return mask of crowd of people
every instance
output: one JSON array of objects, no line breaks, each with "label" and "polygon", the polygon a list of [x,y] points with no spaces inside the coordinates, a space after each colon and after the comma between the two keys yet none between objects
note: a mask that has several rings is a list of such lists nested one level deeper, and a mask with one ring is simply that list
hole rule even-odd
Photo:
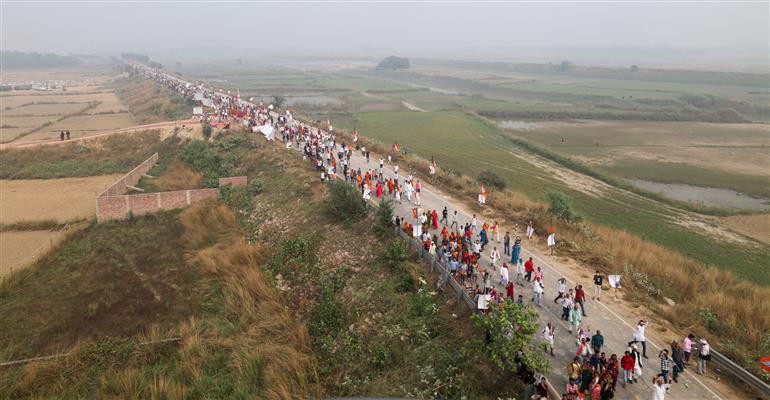
[{"label": "crowd of people", "polygon": [[[327,131],[294,120],[289,111],[279,114],[270,105],[256,104],[206,89],[200,85],[192,85],[156,70],[143,68],[141,72],[189,99],[210,105],[216,118],[254,129],[268,125],[276,129],[285,147],[297,149],[320,173],[320,181],[343,179],[357,188],[365,201],[390,197],[408,213],[394,216],[394,223],[408,235],[420,241],[425,251],[434,256],[446,267],[447,279],[455,279],[475,301],[478,312],[485,313],[507,301],[538,308],[548,307],[543,300],[551,281],[556,292],[553,302],[561,313],[561,321],[548,321],[541,330],[546,355],[555,356],[555,338],[560,335],[558,325],[563,324],[569,348],[561,349],[574,356],[566,367],[567,384],[562,391],[563,399],[572,400],[580,399],[603,400],[615,398],[618,384],[623,388],[643,381],[643,371],[649,368],[653,400],[663,400],[693,357],[697,358],[697,372],[703,374],[710,356],[710,346],[705,339],[696,340],[692,334],[658,353],[659,369],[648,365],[646,329],[650,322],[641,319],[631,335],[631,340],[622,348],[608,348],[601,330],[594,331],[582,321],[587,315],[588,295],[581,283],[569,288],[565,277],[559,276],[547,280],[545,272],[533,257],[524,256],[524,244],[534,239],[537,233],[532,222],[528,222],[522,238],[514,224],[513,235],[496,221],[484,221],[475,214],[463,221],[457,210],[430,208],[423,201],[423,188],[420,180],[408,171],[402,175],[397,163],[389,155],[372,164],[369,151],[358,143],[358,132],[354,132],[352,144],[338,143],[329,122]],[[542,376],[528,369],[521,361],[517,373],[525,384],[525,399],[542,399],[548,397],[548,388]],[[592,300],[600,303],[605,277],[597,270],[593,278]],[[553,254],[556,247],[556,231],[548,231],[547,245]],[[482,188],[479,203],[483,205],[486,199],[486,191]],[[362,162],[355,168],[353,161],[357,153]],[[435,161],[431,166],[435,172]]]}]

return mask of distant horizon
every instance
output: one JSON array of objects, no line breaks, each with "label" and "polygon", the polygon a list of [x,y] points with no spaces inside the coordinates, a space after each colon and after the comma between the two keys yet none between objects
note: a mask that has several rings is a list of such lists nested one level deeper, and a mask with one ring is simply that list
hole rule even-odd
[{"label": "distant horizon", "polygon": [[513,61],[558,62],[566,58],[577,63],[609,65],[644,64],[654,67],[670,66],[699,69],[755,70],[770,68],[770,2],[694,3],[690,2],[514,3],[387,3],[383,2],[245,3],[219,2],[182,4],[169,2],[147,3],[118,2],[106,3],[75,3],[63,1],[43,3],[3,2],[2,7],[1,49],[66,54],[114,54],[126,51],[147,53],[157,60],[186,61],[237,57],[245,60],[257,57],[327,56],[342,57],[380,57],[393,54],[409,57]]}]

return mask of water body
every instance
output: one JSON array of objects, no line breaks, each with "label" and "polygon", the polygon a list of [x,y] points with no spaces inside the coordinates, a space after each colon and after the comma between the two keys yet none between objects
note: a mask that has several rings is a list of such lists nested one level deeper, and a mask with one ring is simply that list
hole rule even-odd
[{"label": "water body", "polygon": [[294,106],[298,104],[306,104],[315,106],[334,105],[339,105],[344,103],[341,100],[336,98],[323,95],[298,95],[296,96],[285,96],[286,100],[286,104],[290,106]]},{"label": "water body", "polygon": [[662,183],[636,179],[629,179],[628,181],[638,187],[649,191],[659,193],[663,196],[682,201],[710,207],[729,208],[746,210],[765,211],[770,210],[770,199],[764,198],[755,198],[729,189],[701,187],[684,184],[672,183]]},{"label": "water body", "polygon": [[518,121],[504,120],[500,122],[500,126],[505,129],[510,129],[515,130],[526,131],[533,130],[538,128],[537,124],[523,121]]}]

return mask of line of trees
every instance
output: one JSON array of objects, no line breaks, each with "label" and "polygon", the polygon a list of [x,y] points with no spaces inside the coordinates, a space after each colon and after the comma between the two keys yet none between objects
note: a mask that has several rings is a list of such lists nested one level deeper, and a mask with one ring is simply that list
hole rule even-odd
[{"label": "line of trees", "polygon": [[17,51],[2,51],[0,57],[2,68],[26,68],[43,67],[47,68],[70,67],[80,66],[81,62],[80,58],[73,56],[64,56],[51,53],[21,52]]}]

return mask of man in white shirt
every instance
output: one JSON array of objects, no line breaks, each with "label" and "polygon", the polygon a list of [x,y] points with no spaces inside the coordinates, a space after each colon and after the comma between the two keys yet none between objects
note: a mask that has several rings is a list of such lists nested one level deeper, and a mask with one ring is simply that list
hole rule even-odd
[{"label": "man in white shirt", "polygon": [[490,255],[491,260],[491,264],[493,268],[493,270],[496,270],[496,264],[499,259],[500,259],[500,254],[496,247],[494,247]]},{"label": "man in white shirt", "polygon": [[640,320],[635,328],[632,341],[628,343],[629,348],[633,344],[638,343],[642,343],[642,355],[645,359],[648,358],[646,354],[646,343],[645,330],[648,322],[644,320]]}]

